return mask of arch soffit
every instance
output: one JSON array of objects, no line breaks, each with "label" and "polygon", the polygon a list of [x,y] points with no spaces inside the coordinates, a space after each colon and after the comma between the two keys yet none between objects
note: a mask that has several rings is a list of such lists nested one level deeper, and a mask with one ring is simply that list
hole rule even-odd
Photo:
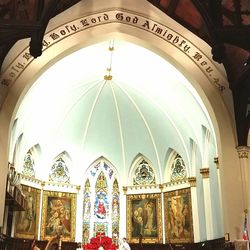
[{"label": "arch soffit", "polygon": [[[208,73],[204,73],[204,69],[195,62],[190,59],[191,58],[186,51],[182,50],[171,42],[167,41],[154,32],[147,30],[153,21],[149,19],[145,21],[145,29],[130,29],[129,24],[120,22],[122,21],[117,19],[117,22],[106,23],[102,25],[97,25],[90,28],[81,30],[81,32],[75,32],[57,42],[53,43],[44,50],[43,55],[35,60],[31,60],[25,67],[20,66],[20,71],[17,75],[16,80],[14,76],[12,86],[3,105],[3,109],[7,109],[8,111],[9,124],[11,124],[11,120],[18,108],[18,105],[21,101],[25,93],[28,89],[27,86],[31,86],[36,78],[37,78],[48,68],[57,61],[66,55],[84,46],[113,37],[127,40],[141,45],[172,61],[173,65],[178,65],[181,72],[185,67],[185,71],[187,72],[192,70],[193,76],[193,80],[191,82],[208,108],[209,113],[216,131],[217,138],[220,138],[219,133],[217,120],[219,120],[221,116],[216,116],[213,112],[219,109],[219,111],[224,110],[223,114],[227,113],[223,104],[221,106],[221,101],[214,98],[214,94],[219,95],[214,87],[211,87],[211,84],[218,85],[219,83],[212,83],[212,81],[209,77]],[[20,50],[20,53],[9,67],[3,74],[3,79],[6,75],[10,75],[13,65],[17,65],[18,59],[23,58],[28,49],[28,45],[25,49]],[[59,26],[56,30],[48,31],[45,37],[45,42],[55,31],[60,30],[71,25],[79,19],[63,25]],[[210,76],[210,78],[223,79],[220,81],[224,81],[223,76],[220,74],[210,60],[211,65],[209,67],[214,69],[216,72],[216,76]],[[227,115],[223,116],[223,120],[231,121]],[[87,38],[83,43],[82,38],[83,33]],[[209,87],[210,93],[205,94]],[[0,114],[0,124],[3,118]],[[195,50],[199,52],[199,50],[195,45]],[[51,58],[52,49],[54,57]],[[189,41],[182,37],[183,41]],[[211,91],[213,96],[210,100]],[[143,41],[138,37],[143,37]],[[183,60],[183,58],[188,58],[188,60]],[[201,55],[204,52],[200,51]],[[230,131],[233,128],[229,127]],[[187,153],[188,156],[188,150],[186,149]],[[199,83],[197,82],[201,79]],[[6,124],[6,116],[5,119]]]}]

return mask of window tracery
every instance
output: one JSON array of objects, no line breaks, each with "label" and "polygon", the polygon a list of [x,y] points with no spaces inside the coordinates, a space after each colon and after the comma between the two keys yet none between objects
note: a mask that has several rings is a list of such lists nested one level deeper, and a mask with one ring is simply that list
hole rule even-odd
[{"label": "window tracery", "polygon": [[155,184],[155,175],[153,169],[145,159],[142,159],[138,164],[136,168],[133,180],[133,185],[146,185]]},{"label": "window tracery", "polygon": [[[112,232],[112,237],[119,234],[120,197],[119,186],[114,169],[106,160],[102,158],[95,162],[90,168],[87,174],[87,179],[84,185],[83,202],[83,208],[86,212],[87,213],[83,212],[83,240],[86,242],[92,237],[100,233],[104,233],[106,236],[110,232]],[[85,203],[89,202],[92,204],[88,208]],[[89,209],[91,212],[87,212]]]},{"label": "window tracery", "polygon": [[53,165],[52,164],[51,173],[49,175],[49,181],[53,181],[61,183],[69,183],[70,181],[69,173],[68,168],[66,165],[66,164],[62,158],[63,157],[59,157]]},{"label": "window tracery", "polygon": [[35,177],[34,164],[35,166],[33,156],[31,150],[28,150],[28,151],[25,156],[24,159],[24,163],[22,171],[22,175],[23,174],[26,176],[31,177]]},{"label": "window tracery", "polygon": [[182,158],[179,154],[177,154],[171,166],[170,182],[171,181],[177,181],[185,179],[187,177],[187,173],[186,169],[185,164]]}]

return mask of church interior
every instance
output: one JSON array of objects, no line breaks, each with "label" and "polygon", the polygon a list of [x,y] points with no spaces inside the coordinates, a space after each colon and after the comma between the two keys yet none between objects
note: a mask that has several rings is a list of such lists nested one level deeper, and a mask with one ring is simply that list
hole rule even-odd
[{"label": "church interior", "polygon": [[250,173],[249,147],[250,139],[250,0],[108,0],[0,0],[0,182],[0,250],[77,250],[130,250],[123,246],[122,239],[126,238],[131,250],[216,249],[249,249]]}]

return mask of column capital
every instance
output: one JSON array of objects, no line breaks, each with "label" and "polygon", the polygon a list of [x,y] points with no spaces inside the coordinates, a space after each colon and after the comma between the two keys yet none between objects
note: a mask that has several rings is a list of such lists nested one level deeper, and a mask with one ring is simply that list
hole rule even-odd
[{"label": "column capital", "polygon": [[216,168],[219,169],[219,158],[218,157],[214,157],[214,163],[216,164]]},{"label": "column capital", "polygon": [[190,185],[190,187],[196,187],[196,177],[188,177],[188,181]]},{"label": "column capital", "polygon": [[41,189],[43,189],[44,188],[46,183],[44,182],[46,181],[42,181],[41,184]]},{"label": "column capital", "polygon": [[209,178],[209,168],[201,168],[200,171],[201,174],[203,179],[205,178]]},{"label": "column capital", "polygon": [[248,159],[248,155],[249,153],[250,147],[246,146],[239,146],[237,147],[236,147],[238,154],[238,155],[240,159],[244,158]]},{"label": "column capital", "polygon": [[124,195],[125,193],[126,195],[128,188],[127,186],[123,186]]}]

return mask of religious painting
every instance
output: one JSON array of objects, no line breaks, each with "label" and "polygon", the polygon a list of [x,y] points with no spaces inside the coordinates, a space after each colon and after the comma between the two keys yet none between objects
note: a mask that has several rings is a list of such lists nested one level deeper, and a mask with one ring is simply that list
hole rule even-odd
[{"label": "religious painting", "polygon": [[62,240],[67,241],[73,241],[75,236],[75,228],[76,194],[50,191],[44,191],[43,196],[42,218],[41,235],[41,239],[48,239],[56,235],[62,235]]},{"label": "religious painting", "polygon": [[26,207],[25,211],[17,211],[15,215],[15,234],[14,232],[15,237],[19,238],[23,238],[32,239],[37,238],[38,234],[39,209],[40,205],[40,191],[41,190],[23,185],[22,186],[22,192],[24,193],[26,201]]},{"label": "religious painting", "polygon": [[102,191],[98,191],[100,192],[96,193],[95,204],[95,214],[96,218],[103,220],[106,219],[108,210],[108,206],[109,206],[108,202],[108,198],[106,193]]},{"label": "religious painting", "polygon": [[127,195],[127,237],[129,242],[134,243],[138,243],[141,238],[143,243],[162,243],[162,224],[161,201],[161,194],[135,194],[133,195]]},{"label": "religious painting", "polygon": [[171,243],[189,243],[193,242],[193,227],[192,214],[191,193],[190,188],[185,188],[187,189],[182,189],[174,191],[164,193],[165,218],[165,228],[166,242]]},{"label": "religious painting", "polygon": [[94,213],[97,220],[101,220],[104,221],[108,218],[109,210],[109,203],[107,187],[107,180],[103,172],[103,170],[99,175],[97,179],[95,187],[96,193],[95,201],[94,206]]}]

